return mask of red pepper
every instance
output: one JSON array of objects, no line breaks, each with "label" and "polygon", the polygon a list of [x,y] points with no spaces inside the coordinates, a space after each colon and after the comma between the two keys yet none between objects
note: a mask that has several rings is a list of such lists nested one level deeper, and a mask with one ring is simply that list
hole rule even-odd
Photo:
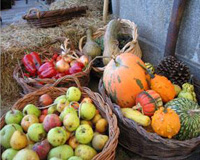
[{"label": "red pepper", "polygon": [[47,62],[45,63],[39,68],[38,73],[39,77],[42,78],[51,78],[57,74],[57,72],[53,63],[51,62]]},{"label": "red pepper", "polygon": [[56,61],[56,60],[59,55],[57,53],[53,55],[52,59]]},{"label": "red pepper", "polygon": [[41,65],[41,60],[38,54],[39,53],[33,52],[31,52],[31,53],[24,56],[22,60],[23,65],[24,63],[25,68],[30,74],[32,76],[36,76],[34,75],[38,72],[37,71]]}]

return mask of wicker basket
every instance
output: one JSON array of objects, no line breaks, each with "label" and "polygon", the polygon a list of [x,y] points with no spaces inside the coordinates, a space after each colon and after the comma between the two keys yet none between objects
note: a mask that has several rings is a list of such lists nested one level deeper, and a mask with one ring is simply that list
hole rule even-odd
[{"label": "wicker basket", "polygon": [[[130,52],[136,55],[141,58],[142,56],[142,54],[138,41],[137,27],[135,23],[130,21],[131,20],[123,19],[119,19],[122,26],[120,32],[121,34],[126,35],[130,35],[132,37],[132,41],[128,42],[121,50],[120,52],[123,53]],[[93,34],[93,38],[96,39],[100,38],[100,37],[104,36],[107,26],[107,25],[102,28],[100,28]],[[95,72],[98,77],[101,77],[103,73],[105,66],[103,67],[92,67],[93,71]],[[79,49],[82,53],[83,42],[86,37],[86,35],[79,40]]]},{"label": "wicker basket", "polygon": [[[76,78],[75,79],[77,85],[82,92],[82,96],[85,97],[90,97],[102,116],[103,117],[108,121],[109,128],[108,135],[109,135],[109,139],[101,152],[96,155],[93,159],[94,160],[114,160],[115,158],[115,150],[117,146],[118,143],[119,129],[117,125],[117,120],[116,116],[112,113],[112,111],[108,105],[104,101],[102,97],[97,93],[93,92],[88,88],[85,87],[81,88],[80,84]],[[54,99],[59,96],[65,94],[66,94],[67,88],[46,87],[45,87],[38,90],[36,91],[26,95],[22,98],[17,101],[12,108],[15,109],[23,110],[24,106],[30,103],[39,106],[38,101],[39,101],[39,97],[44,94],[48,94]],[[5,124],[5,115],[1,117],[1,122],[0,127],[2,128]],[[62,80],[66,79],[64,78],[64,76]]]},{"label": "wicker basket", "polygon": [[49,27],[53,27],[59,25],[64,21],[71,19],[74,17],[80,16],[86,13],[86,11],[88,8],[87,6],[83,6],[81,7],[75,7],[64,9],[55,10],[49,11],[39,11],[38,9],[34,8],[30,9],[27,14],[22,17],[25,20],[32,26],[43,28]]},{"label": "wicker basket", "polygon": [[99,85],[99,90],[101,94],[104,99],[109,105],[117,117],[118,121],[118,125],[120,129],[119,144],[123,146],[125,148],[144,157],[151,158],[151,159],[168,160],[175,160],[186,159],[195,160],[200,159],[200,136],[196,138],[190,139],[191,140],[180,141],[172,139],[166,139],[159,136],[155,133],[151,133],[146,131],[142,126],[140,126],[135,122],[134,121],[124,117],[119,106],[113,103],[112,102],[110,98],[106,94],[105,90],[103,86],[102,80],[100,80]]},{"label": "wicker basket", "polygon": [[[23,89],[23,93],[26,94],[35,91],[40,88],[46,85],[50,85],[54,84],[57,80],[58,79],[52,78],[47,78],[43,79],[37,78],[25,78],[23,75],[23,66],[22,64],[18,64],[15,68],[13,74],[13,76],[14,78]],[[92,67],[92,63],[90,60],[90,62],[86,69],[82,72],[76,73],[72,75],[68,75],[66,79],[63,81],[62,82],[59,87],[69,87],[74,85],[75,84],[73,79],[71,78],[76,77],[80,82],[82,87],[83,86],[87,86],[89,82],[90,78],[90,72]],[[57,43],[59,40],[59,43],[63,42],[65,38],[58,38],[58,39],[42,48],[41,50],[45,50],[39,53],[41,54],[42,59],[45,58],[51,58],[53,53],[57,53],[61,51],[60,49],[53,48],[50,46],[54,43]],[[82,53],[77,51],[77,53],[80,57],[82,54]]]}]

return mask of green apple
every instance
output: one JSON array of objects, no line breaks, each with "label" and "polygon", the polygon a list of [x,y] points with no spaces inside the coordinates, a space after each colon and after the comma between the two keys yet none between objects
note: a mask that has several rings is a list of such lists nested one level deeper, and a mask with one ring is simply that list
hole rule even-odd
[{"label": "green apple", "polygon": [[62,160],[62,159],[55,157],[51,158],[49,159],[51,160]]},{"label": "green apple", "polygon": [[76,87],[72,87],[68,88],[66,95],[67,99],[71,102],[72,101],[79,101],[81,97],[81,91]]},{"label": "green apple", "polygon": [[17,153],[18,151],[11,148],[7,149],[2,153],[2,160],[12,160]]},{"label": "green apple", "polygon": [[28,115],[34,115],[38,117],[41,115],[41,111],[34,105],[33,104],[29,104],[25,106],[23,110],[23,114],[26,115],[30,114]]},{"label": "green apple", "polygon": [[77,156],[73,156],[68,159],[69,160],[84,160],[80,157]]},{"label": "green apple", "polygon": [[15,156],[13,160],[40,160],[38,155],[37,154],[37,153],[30,149],[25,148],[25,149],[20,150]]},{"label": "green apple", "polygon": [[12,109],[13,110],[11,110],[6,113],[5,120],[6,124],[12,124],[13,123],[20,124],[21,121],[23,117],[23,115],[21,111]]},{"label": "green apple", "polygon": [[65,144],[66,140],[67,142],[67,132],[61,127],[54,127],[56,128],[52,128],[48,133],[47,138],[50,144],[55,147],[56,146],[62,145]]},{"label": "green apple", "polygon": [[79,145],[75,150],[75,156],[81,157],[83,160],[91,160],[97,153],[93,148],[87,145]]},{"label": "green apple", "polygon": [[107,135],[97,134],[99,135],[95,135],[92,141],[92,145],[95,150],[100,151],[102,150],[108,140],[109,139]]},{"label": "green apple", "polygon": [[77,115],[77,111],[72,107],[68,106],[67,108],[66,106],[62,112],[61,111],[60,118],[62,122],[64,118],[68,113],[72,113],[76,115]]},{"label": "green apple", "polygon": [[57,104],[57,110],[58,112],[62,112],[66,106],[67,107],[69,105],[69,101],[66,99],[60,99]]},{"label": "green apple", "polygon": [[57,111],[56,107],[58,106],[56,105],[54,105],[48,108],[48,114],[55,114]]},{"label": "green apple", "polygon": [[46,133],[42,124],[40,123],[35,123],[31,125],[28,129],[28,135],[31,140],[35,142],[39,142],[40,141],[46,137]]},{"label": "green apple", "polygon": [[87,103],[82,103],[80,107],[80,115],[82,119],[86,120],[90,120],[95,116],[96,112],[96,108],[92,103],[86,102]]},{"label": "green apple", "polygon": [[66,95],[62,95],[58,97],[54,100],[55,105],[57,103],[62,99],[66,99],[67,101]]},{"label": "green apple", "polygon": [[75,135],[76,138],[79,143],[86,144],[90,142],[92,140],[93,136],[93,131],[90,125],[86,124],[82,124],[84,125],[80,125],[77,129]]},{"label": "green apple", "polygon": [[68,113],[64,118],[63,123],[66,129],[71,132],[71,131],[75,131],[80,124],[80,121],[77,115],[73,113]]},{"label": "green apple", "polygon": [[9,124],[5,126],[1,129],[0,134],[0,144],[5,148],[9,148],[11,147],[10,142],[10,140],[13,134],[16,130],[23,131],[21,126],[17,124]]},{"label": "green apple", "polygon": [[74,156],[74,153],[72,148],[68,145],[62,145],[57,147],[56,147],[50,150],[49,154],[48,155],[48,160],[52,159],[51,158],[55,157],[59,158],[63,160],[67,160],[71,157]]}]

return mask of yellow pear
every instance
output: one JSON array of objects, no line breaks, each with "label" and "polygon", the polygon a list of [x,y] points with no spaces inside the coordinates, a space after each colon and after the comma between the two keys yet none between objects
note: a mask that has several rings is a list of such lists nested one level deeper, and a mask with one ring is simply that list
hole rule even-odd
[{"label": "yellow pear", "polygon": [[92,145],[95,150],[100,151],[102,150],[108,140],[108,136],[106,135],[99,134],[95,135],[92,141]]},{"label": "yellow pear", "polygon": [[22,132],[17,130],[17,131],[14,132],[11,138],[10,143],[11,147],[14,149],[19,150],[26,147],[28,143],[28,141],[26,136],[27,135]]},{"label": "yellow pear", "polygon": [[92,120],[93,124],[96,124],[98,120],[100,120],[102,118],[100,114],[96,114]]}]

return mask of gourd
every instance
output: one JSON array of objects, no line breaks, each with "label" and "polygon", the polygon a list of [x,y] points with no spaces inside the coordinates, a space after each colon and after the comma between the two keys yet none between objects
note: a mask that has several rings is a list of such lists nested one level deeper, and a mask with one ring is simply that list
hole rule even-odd
[{"label": "gourd", "polygon": [[[117,35],[120,29],[120,21],[116,19],[111,20],[108,24],[105,32],[104,41],[104,49],[103,56],[108,57],[112,57],[112,55],[117,55],[120,51],[119,47],[118,46],[119,43],[117,39]],[[104,65],[107,65],[111,59],[112,58],[104,58],[103,61]]]},{"label": "gourd", "polygon": [[120,107],[125,108],[133,107],[135,104],[135,99],[137,95],[141,92],[145,90],[148,90],[148,83],[147,83],[145,71],[138,65],[138,61],[139,62],[144,65],[143,61],[138,57],[134,55],[131,53],[124,53],[120,55],[118,55],[114,60],[113,58],[105,68],[103,76],[103,83],[108,96],[110,96],[113,102],[119,105]]},{"label": "gourd", "polygon": [[148,91],[144,91],[140,93],[136,96],[136,106],[133,107],[133,109],[139,109],[143,114],[148,116],[152,116],[156,110],[158,108],[162,106],[163,106],[162,100],[159,94],[152,90],[146,90]]},{"label": "gourd", "polygon": [[150,70],[148,71],[152,74],[154,74],[155,70],[154,66],[150,63],[145,63],[145,66],[147,70]]},{"label": "gourd", "polygon": [[169,108],[165,109],[164,107],[160,107],[154,114],[152,117],[152,127],[155,132],[159,135],[163,137],[171,138],[176,135],[179,131],[181,126],[180,121],[178,114],[173,110]]},{"label": "gourd", "polygon": [[151,121],[149,117],[144,115],[140,112],[136,110],[134,110],[130,108],[123,108],[121,109],[123,116],[132,120],[133,120],[139,124],[143,126],[147,126],[150,125]]},{"label": "gourd", "polygon": [[194,91],[194,86],[193,85],[188,83],[184,83],[182,86],[182,89],[180,93],[178,94],[178,98],[186,98],[195,102],[197,102],[196,95]]},{"label": "gourd", "polygon": [[101,54],[101,48],[92,38],[92,31],[93,30],[89,29],[87,31],[87,39],[86,43],[83,48],[83,52],[84,54],[92,57],[93,58],[97,57],[95,56],[100,56]]},{"label": "gourd", "polygon": [[185,140],[200,136],[200,106],[196,103],[195,102],[185,98],[177,98],[169,102],[165,105],[166,108],[170,108],[174,110],[179,115],[181,123],[181,127],[180,132],[176,136],[175,138],[179,140]]}]

